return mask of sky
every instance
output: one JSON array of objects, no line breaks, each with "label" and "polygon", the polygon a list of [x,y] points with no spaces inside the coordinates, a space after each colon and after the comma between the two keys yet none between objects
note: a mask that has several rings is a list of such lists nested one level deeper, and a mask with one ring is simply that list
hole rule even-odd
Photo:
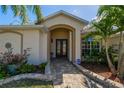
[{"label": "sky", "polygon": [[[97,11],[99,7],[100,6],[90,5],[43,5],[41,6],[42,12],[42,13],[44,17],[49,15],[60,10],[63,10],[70,13],[75,15],[88,21],[91,21],[94,17],[95,19],[96,13],[97,15]],[[12,12],[11,10],[8,10],[8,13],[5,15],[0,12],[0,25],[11,25],[9,24],[13,25],[15,24],[19,24],[21,23],[19,19],[20,18],[15,17],[17,18],[13,17]],[[36,19],[35,15],[31,13],[29,13],[30,22],[33,23]]]}]

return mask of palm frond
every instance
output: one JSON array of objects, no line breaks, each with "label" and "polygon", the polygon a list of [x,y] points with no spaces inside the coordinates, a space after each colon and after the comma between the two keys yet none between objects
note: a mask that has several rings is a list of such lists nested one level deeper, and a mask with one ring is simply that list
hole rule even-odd
[{"label": "palm frond", "polygon": [[14,16],[18,16],[20,13],[20,6],[18,5],[13,5],[12,4],[11,9],[13,12]]},{"label": "palm frond", "polygon": [[33,11],[35,14],[37,18],[37,22],[39,22],[43,20],[43,16],[41,11],[41,7],[38,5],[34,5],[33,7]]},{"label": "palm frond", "polygon": [[110,11],[108,10],[113,6],[109,5],[103,5],[99,7],[97,14],[99,16],[106,12]]},{"label": "palm frond", "polygon": [[41,7],[38,5],[28,5],[30,6],[26,5],[9,5],[11,6],[5,5],[1,5],[0,8],[1,6],[2,13],[6,14],[8,9],[10,8],[12,10],[14,17],[20,17],[20,18],[22,22],[22,24],[24,24],[28,23],[29,19],[28,16],[28,11],[29,13],[28,9],[29,10],[35,14],[37,19],[37,23],[40,23],[43,19],[42,10],[41,12]]},{"label": "palm frond", "polygon": [[20,8],[20,15],[19,15],[22,21],[22,24],[26,24],[30,21],[29,20],[27,12],[27,9],[25,5],[21,5]]},{"label": "palm frond", "polygon": [[8,6],[6,5],[1,5],[1,7],[2,13],[6,14],[8,9]]}]

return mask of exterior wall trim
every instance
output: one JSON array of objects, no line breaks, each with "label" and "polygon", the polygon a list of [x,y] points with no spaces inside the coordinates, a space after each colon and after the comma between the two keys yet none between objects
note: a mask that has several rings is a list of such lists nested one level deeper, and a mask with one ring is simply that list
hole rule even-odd
[{"label": "exterior wall trim", "polygon": [[86,24],[86,25],[90,22],[86,20],[72,14],[62,10],[61,10],[59,11],[58,11],[52,14],[47,16],[47,17],[44,18],[44,22],[45,21],[54,17],[58,15],[64,14],[62,15],[68,16],[76,20],[81,22],[82,23]]},{"label": "exterior wall trim", "polygon": [[23,34],[15,31],[11,31],[5,30],[6,31],[1,31],[0,34],[9,33],[13,33],[21,36],[21,50],[20,51],[22,55],[23,51]]},{"label": "exterior wall trim", "polygon": [[63,28],[68,29],[72,31],[74,31],[76,29],[71,26],[66,24],[56,24],[58,25],[54,25],[50,27],[49,26],[49,31],[50,31],[57,28]]}]

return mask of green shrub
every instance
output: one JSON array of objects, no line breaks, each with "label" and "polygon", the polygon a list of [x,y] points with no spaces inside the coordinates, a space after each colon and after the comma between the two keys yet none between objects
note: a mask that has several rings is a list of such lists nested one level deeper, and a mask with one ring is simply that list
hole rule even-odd
[{"label": "green shrub", "polygon": [[0,73],[0,79],[3,79],[4,78],[3,74]]},{"label": "green shrub", "polygon": [[6,72],[5,67],[4,65],[0,65],[0,79],[2,79],[7,76]]},{"label": "green shrub", "polygon": [[[110,46],[108,49],[109,55],[111,60],[113,64],[113,66],[114,64],[116,68],[117,66],[118,55],[117,51],[114,50],[113,47]],[[99,52],[99,56],[98,56],[100,60],[101,65],[102,64],[106,64],[104,65],[108,64],[106,56],[105,48],[102,48],[100,54]]]},{"label": "green shrub", "polygon": [[4,71],[0,71],[0,79],[2,79],[8,76],[8,74]]},{"label": "green shrub", "polygon": [[3,65],[0,65],[0,73],[3,69]]},{"label": "green shrub", "polygon": [[35,72],[36,71],[36,67],[33,65],[27,64],[22,65],[19,69],[18,68],[19,73],[28,73]]},{"label": "green shrub", "polygon": [[[107,59],[106,56],[106,52],[104,46],[103,48],[102,46],[101,51],[98,51],[94,49],[91,50],[93,51],[89,54],[85,54],[85,56],[84,57],[86,62],[96,63],[104,65],[108,65]],[[108,49],[109,54],[110,58],[112,60],[113,66],[114,64],[116,68],[117,66],[118,54],[116,50],[112,47],[110,46]]]},{"label": "green shrub", "polygon": [[12,76],[17,74],[17,66],[13,64],[14,65],[7,65],[7,73]]},{"label": "green shrub", "polygon": [[39,69],[43,71],[45,70],[45,66],[47,65],[47,62],[43,63],[42,62],[39,66]]}]

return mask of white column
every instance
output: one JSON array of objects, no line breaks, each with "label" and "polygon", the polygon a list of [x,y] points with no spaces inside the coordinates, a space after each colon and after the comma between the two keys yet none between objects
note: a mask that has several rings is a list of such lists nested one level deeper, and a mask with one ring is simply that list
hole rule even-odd
[{"label": "white column", "polygon": [[69,61],[72,61],[72,32],[70,30],[69,35]]},{"label": "white column", "polygon": [[44,32],[43,35],[43,44],[42,42],[43,52],[42,50],[43,53],[42,58],[43,56],[42,60],[45,61],[47,61],[48,57],[47,52],[48,54],[48,49],[47,51],[48,47],[47,43],[48,44],[47,40],[48,42],[47,38],[48,40],[47,36],[48,34]]},{"label": "white column", "polygon": [[76,62],[78,58],[79,59],[81,60],[81,42],[80,29],[76,29],[76,34],[75,32],[76,36],[75,38],[76,40],[75,39],[76,43],[75,41],[76,46],[76,56],[75,60]]}]

